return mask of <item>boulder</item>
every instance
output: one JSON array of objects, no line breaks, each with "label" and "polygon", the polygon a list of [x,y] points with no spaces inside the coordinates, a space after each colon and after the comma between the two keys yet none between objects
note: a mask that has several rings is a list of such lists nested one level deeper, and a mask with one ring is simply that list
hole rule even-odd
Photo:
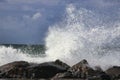
[{"label": "boulder", "polygon": [[57,66],[55,62],[45,62],[45,63],[33,65],[27,67],[28,72],[27,77],[28,78],[50,78],[54,76],[58,73],[66,72],[67,71],[66,67],[61,66],[57,64]]},{"label": "boulder", "polygon": [[68,72],[61,73],[57,73],[52,79],[52,80],[63,79],[69,79],[73,78],[73,76],[71,72],[67,71]]},{"label": "boulder", "polygon": [[68,72],[62,73],[57,74],[54,78],[86,78],[88,74],[88,70],[90,75],[92,73],[95,71],[91,68],[90,68],[88,63],[87,60],[83,60],[78,63],[74,65],[70,68],[66,71]]},{"label": "boulder", "polygon": [[26,67],[29,66],[29,63],[24,61],[14,61],[16,62],[9,63],[4,65],[0,67],[0,77],[3,78],[17,78],[24,77],[27,75],[25,75],[27,71],[26,72]]},{"label": "boulder", "polygon": [[68,78],[72,79],[70,78],[75,79],[81,79],[96,80],[110,80],[110,79],[109,75],[108,75],[102,71],[103,70],[99,67],[95,67],[97,68],[95,70],[89,66],[88,62],[86,61],[88,60],[83,59],[85,60],[83,60],[78,63],[74,65],[70,68],[66,71],[68,72],[60,73],[59,73],[51,79],[54,79],[52,80],[63,79],[70,79]]},{"label": "boulder", "polygon": [[66,70],[70,68],[71,67],[67,64],[63,62],[58,59],[54,62],[53,63],[62,67],[66,69]]},{"label": "boulder", "polygon": [[101,73],[94,76],[89,77],[86,79],[91,80],[111,80],[110,76],[105,73],[106,72],[101,72]]},{"label": "boulder", "polygon": [[17,61],[6,64],[0,67],[0,78],[34,78],[32,79],[37,78],[50,78],[57,74],[58,73],[66,72],[69,67],[68,65],[59,60],[58,60],[51,62],[47,62],[39,64],[35,63],[30,63],[23,61]]},{"label": "boulder", "polygon": [[120,79],[120,66],[114,66],[110,68],[105,71],[106,73],[112,77],[112,79]]},{"label": "boulder", "polygon": [[83,60],[76,64],[72,66],[69,70],[71,73],[72,71],[73,77],[80,78],[88,78],[86,77],[91,76],[95,74],[95,72],[89,65],[87,61],[88,60],[83,59],[85,60]]}]

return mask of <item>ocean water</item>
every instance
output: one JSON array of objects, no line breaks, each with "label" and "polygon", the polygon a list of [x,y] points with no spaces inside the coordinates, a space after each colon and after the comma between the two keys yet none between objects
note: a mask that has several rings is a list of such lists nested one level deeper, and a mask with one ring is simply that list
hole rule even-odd
[{"label": "ocean water", "polygon": [[10,62],[23,60],[26,61],[31,62],[40,63],[48,61],[52,61],[56,59],[59,59],[63,61],[72,66],[73,65],[83,59],[85,59],[91,64],[89,65],[93,67],[96,66],[101,66],[104,70],[113,65],[120,66],[120,24],[119,20],[109,23],[108,17],[107,19],[105,15],[103,16],[99,15],[97,12],[83,8],[76,8],[76,6],[72,4],[69,4],[68,6],[67,4],[65,16],[62,21],[55,24],[49,27],[45,40],[45,44],[44,46],[40,45],[1,45],[0,48],[0,65],[2,65]]},{"label": "ocean water", "polygon": [[44,58],[45,56],[45,46],[43,45],[30,45],[16,44],[1,44],[0,47],[0,55],[1,53],[0,60],[0,65],[2,65],[10,62],[17,61],[24,61],[22,60],[26,61],[31,62],[37,62],[35,63],[40,62],[42,61],[38,58]]}]

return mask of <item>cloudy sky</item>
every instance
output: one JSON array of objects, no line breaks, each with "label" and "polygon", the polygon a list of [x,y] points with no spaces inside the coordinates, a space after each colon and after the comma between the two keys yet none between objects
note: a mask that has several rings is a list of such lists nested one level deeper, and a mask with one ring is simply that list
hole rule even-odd
[{"label": "cloudy sky", "polygon": [[68,4],[76,4],[76,6],[86,8],[100,12],[101,14],[105,13],[104,14],[110,15],[115,18],[113,19],[118,19],[119,13],[117,12],[120,12],[120,0],[0,0],[0,43],[2,44],[6,43],[27,44],[40,44],[44,43],[44,39],[49,26],[53,25],[58,22],[62,20],[62,18],[65,13],[65,9]]}]

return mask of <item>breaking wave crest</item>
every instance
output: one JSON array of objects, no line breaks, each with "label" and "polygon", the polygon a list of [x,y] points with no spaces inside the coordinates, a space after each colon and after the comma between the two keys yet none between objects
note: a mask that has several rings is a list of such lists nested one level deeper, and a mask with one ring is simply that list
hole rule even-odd
[{"label": "breaking wave crest", "polygon": [[42,58],[46,57],[42,54],[35,56],[37,55],[33,55],[34,53],[32,55],[21,50],[20,49],[16,49],[11,46],[7,47],[3,46],[0,46],[0,65],[2,65],[15,61],[25,61],[29,62],[40,63],[48,60]]},{"label": "breaking wave crest", "polygon": [[115,21],[114,25],[109,26],[109,24],[102,21],[105,17],[102,18],[102,16],[97,16],[100,15],[95,13],[95,12],[82,8],[80,9],[76,9],[74,5],[70,4],[66,9],[66,16],[64,20],[60,23],[56,24],[55,25],[50,27],[49,30],[48,34],[46,38],[46,49],[47,47],[46,53],[48,57],[49,58],[53,60],[56,59],[60,59],[66,62],[71,65],[72,65],[78,62],[83,59],[87,59],[91,66],[95,66],[99,65],[103,68],[105,69],[112,65],[120,65],[120,57],[119,59],[120,53],[119,55],[120,50],[119,46],[120,34],[120,25],[116,22]]}]

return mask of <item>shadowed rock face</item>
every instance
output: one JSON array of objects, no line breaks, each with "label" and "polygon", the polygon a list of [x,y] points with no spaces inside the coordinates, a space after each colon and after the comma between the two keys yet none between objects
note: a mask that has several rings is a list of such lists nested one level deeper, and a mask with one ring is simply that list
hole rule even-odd
[{"label": "shadowed rock face", "polygon": [[[55,76],[55,74],[62,72],[68,71],[66,70],[67,69],[59,65],[57,65],[53,62],[45,62],[47,63],[38,64],[30,66],[27,67],[28,72],[29,72],[27,76],[29,78],[49,78]],[[31,73],[32,73],[32,74],[31,75]]]},{"label": "shadowed rock face", "polygon": [[120,80],[120,67],[118,66],[114,66],[112,67],[107,70],[106,71],[107,74],[109,75],[114,79],[118,78],[117,79],[119,78]]}]

